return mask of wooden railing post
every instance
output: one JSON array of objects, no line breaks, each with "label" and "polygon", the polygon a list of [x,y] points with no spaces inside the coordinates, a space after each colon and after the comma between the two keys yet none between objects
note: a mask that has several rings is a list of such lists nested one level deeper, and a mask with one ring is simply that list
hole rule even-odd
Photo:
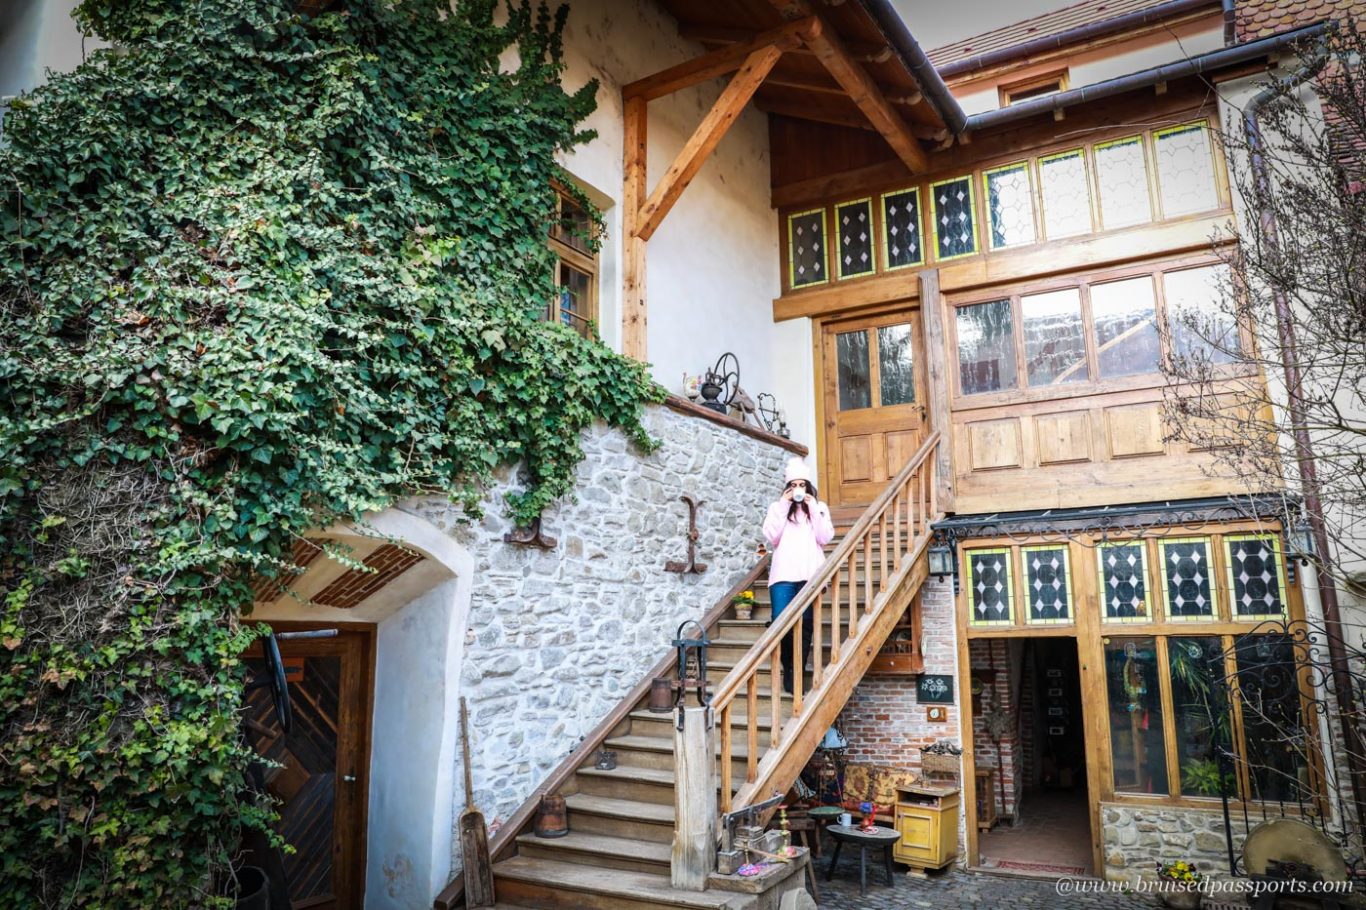
[{"label": "wooden railing post", "polygon": [[717,781],[711,708],[699,707],[679,708],[680,724],[675,731],[675,832],[671,857],[671,882],[674,888],[692,891],[704,891],[708,877],[715,867],[717,808]]}]

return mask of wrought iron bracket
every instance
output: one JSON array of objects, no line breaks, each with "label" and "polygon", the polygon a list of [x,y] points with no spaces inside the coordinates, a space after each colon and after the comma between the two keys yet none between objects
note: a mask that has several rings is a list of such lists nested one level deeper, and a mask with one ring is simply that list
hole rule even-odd
[{"label": "wrought iron bracket", "polygon": [[542,519],[539,515],[528,525],[506,533],[503,538],[505,542],[518,545],[535,547],[546,550],[553,550],[557,545],[558,539],[545,535],[542,525]]},{"label": "wrought iron bracket", "polygon": [[707,569],[707,565],[697,561],[697,542],[700,536],[697,526],[697,515],[703,501],[695,499],[686,493],[679,497],[688,507],[689,513],[689,528],[687,535],[688,556],[686,562],[673,560],[666,562],[665,567],[666,572],[686,574],[700,574]]}]

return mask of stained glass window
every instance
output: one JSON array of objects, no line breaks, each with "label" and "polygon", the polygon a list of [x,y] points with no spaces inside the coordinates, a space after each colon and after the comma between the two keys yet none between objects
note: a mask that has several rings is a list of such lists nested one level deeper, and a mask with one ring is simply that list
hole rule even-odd
[{"label": "stained glass window", "polygon": [[838,260],[838,272],[840,279],[869,274],[875,271],[872,213],[872,199],[862,199],[838,205],[836,209],[836,223],[839,241]]},{"label": "stained glass window", "polygon": [[841,333],[836,336],[837,356],[837,380],[840,411],[845,411],[871,407],[871,376],[868,345],[868,332],[861,330],[856,332]]},{"label": "stained glass window", "polygon": [[1165,741],[1156,642],[1152,637],[1104,638],[1106,680],[1109,705],[1109,722],[1112,744],[1114,790],[1127,793],[1166,794],[1168,790]]},{"label": "stained glass window", "polygon": [[1028,162],[1022,162],[986,172],[984,176],[991,232],[991,247],[999,248],[1031,243],[1036,239],[1034,219],[1033,195]]},{"label": "stained glass window", "polygon": [[1146,276],[1094,285],[1089,288],[1100,375],[1105,378],[1158,372],[1160,350],[1152,276]]},{"label": "stained glass window", "polygon": [[1247,617],[1282,616],[1285,611],[1281,581],[1283,576],[1282,563],[1278,539],[1274,536],[1250,534],[1229,536],[1224,539],[1227,555],[1230,594],[1235,619]]},{"label": "stained glass window", "polygon": [[1092,230],[1090,193],[1085,156],[1082,148],[1040,159],[1039,166],[1042,196],[1044,232],[1047,238],[1055,239],[1088,233]]},{"label": "stained glass window", "polygon": [[1208,537],[1166,539],[1159,541],[1163,602],[1167,617],[1173,620],[1206,620],[1215,618],[1216,612],[1214,570],[1211,558],[1211,545]]},{"label": "stained glass window", "polygon": [[1026,377],[1030,387],[1089,380],[1079,289],[1072,288],[1021,297],[1021,310],[1025,347]]},{"label": "stained glass window", "polygon": [[961,392],[965,395],[1016,387],[1016,367],[1014,333],[1011,301],[1007,299],[956,308],[956,320]]},{"label": "stained glass window", "polygon": [[1231,363],[1241,347],[1232,307],[1224,302],[1229,280],[1228,266],[1217,265],[1164,273],[1163,283],[1173,356],[1212,363]]},{"label": "stained glass window", "polygon": [[1098,554],[1101,596],[1105,622],[1151,622],[1150,600],[1147,587],[1146,548],[1142,541],[1100,544]]},{"label": "stained glass window", "polygon": [[1218,636],[1186,637],[1167,638],[1168,658],[1181,796],[1219,797],[1224,792],[1237,797],[1236,778],[1229,765],[1221,767],[1217,755],[1218,748],[1227,749],[1231,741],[1231,721],[1228,705],[1222,642]]},{"label": "stained glass window", "polygon": [[977,252],[977,243],[973,201],[972,180],[970,175],[933,185],[932,192],[934,207],[934,228],[937,258],[942,260],[971,254]]},{"label": "stained glass window", "polygon": [[880,397],[879,406],[887,406],[915,402],[914,366],[911,327],[908,323],[878,327],[877,333]]},{"label": "stained glass window", "polygon": [[1157,132],[1153,135],[1163,217],[1172,218],[1218,208],[1220,204],[1214,169],[1210,135],[1205,123],[1199,122]]},{"label": "stained glass window", "polygon": [[1025,578],[1025,594],[1029,605],[1028,622],[1034,624],[1069,623],[1073,621],[1068,551],[1066,546],[1049,545],[1022,548]]},{"label": "stained glass window", "polygon": [[919,189],[910,189],[882,195],[884,244],[884,254],[888,270],[920,264],[924,259],[920,211]]},{"label": "stained glass window", "polygon": [[1011,555],[1010,548],[966,550],[972,614],[971,620],[973,625],[1008,625],[1013,624]]},{"label": "stained glass window", "polygon": [[1096,146],[1094,151],[1098,182],[1102,225],[1106,230],[1149,222],[1152,217],[1145,158],[1142,137],[1136,136]]},{"label": "stained glass window", "polygon": [[828,278],[826,266],[825,209],[820,209],[788,216],[789,239],[790,283],[793,288],[824,283]]}]

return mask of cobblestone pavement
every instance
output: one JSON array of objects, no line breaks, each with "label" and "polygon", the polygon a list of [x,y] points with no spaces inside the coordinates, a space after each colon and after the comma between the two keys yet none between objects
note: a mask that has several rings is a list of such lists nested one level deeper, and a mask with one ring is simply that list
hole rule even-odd
[{"label": "cobblestone pavement", "polygon": [[824,880],[830,854],[815,862],[822,910],[976,910],[990,908],[1051,908],[1071,910],[1151,910],[1159,905],[1152,896],[1113,892],[1061,895],[1053,882],[980,873],[950,871],[923,879],[907,876],[904,866],[895,866],[894,886],[889,888],[880,863],[875,869],[870,855],[868,892],[866,897],[859,897],[857,853],[842,855],[833,880]]}]

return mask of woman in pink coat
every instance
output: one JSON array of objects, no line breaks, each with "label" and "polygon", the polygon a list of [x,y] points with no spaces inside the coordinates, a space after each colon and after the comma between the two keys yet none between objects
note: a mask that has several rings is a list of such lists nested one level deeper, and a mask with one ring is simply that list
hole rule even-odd
[{"label": "woman in pink coat", "polygon": [[[773,552],[769,573],[769,586],[773,620],[777,619],[811,577],[819,570],[825,559],[824,547],[835,535],[828,507],[817,499],[817,491],[805,462],[795,458],[788,463],[785,476],[785,488],[780,498],[769,507],[763,525],[763,533]],[[793,692],[793,636],[786,636],[780,648],[784,690]],[[799,669],[804,670],[812,645],[814,610],[809,607],[803,618],[802,653]]]}]

